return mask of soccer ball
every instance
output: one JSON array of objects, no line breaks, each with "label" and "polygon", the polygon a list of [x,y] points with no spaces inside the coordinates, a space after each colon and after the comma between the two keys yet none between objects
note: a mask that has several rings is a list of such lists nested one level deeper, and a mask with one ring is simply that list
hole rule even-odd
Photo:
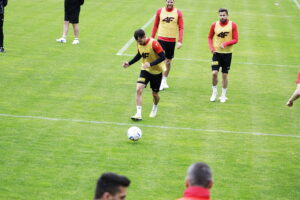
[{"label": "soccer ball", "polygon": [[142,133],[141,129],[135,126],[133,126],[129,128],[127,132],[127,135],[128,139],[133,140],[131,141],[136,141],[140,139],[142,137]]}]

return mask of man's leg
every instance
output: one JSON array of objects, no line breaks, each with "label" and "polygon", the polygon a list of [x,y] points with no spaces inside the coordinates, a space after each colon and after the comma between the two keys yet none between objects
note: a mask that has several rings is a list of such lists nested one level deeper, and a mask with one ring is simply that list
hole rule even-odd
[{"label": "man's leg", "polygon": [[57,42],[66,43],[66,38],[68,31],[69,25],[69,21],[64,21],[63,30],[63,32],[62,37],[56,40]]},{"label": "man's leg", "polygon": [[162,88],[160,90],[169,88],[168,84],[167,83],[167,78],[169,74],[171,67],[171,63],[172,59],[167,59],[166,57],[165,62],[165,64],[166,68],[163,74],[162,83]]},{"label": "man's leg", "polygon": [[222,103],[226,102],[227,98],[226,95],[228,83],[228,73],[222,73],[222,93],[220,99],[220,100]]},{"label": "man's leg", "polygon": [[73,43],[71,44],[79,44],[79,24],[77,23],[75,24],[71,24],[73,25],[74,37],[75,37]]},{"label": "man's leg", "polygon": [[160,96],[159,96],[158,92],[156,92],[152,91],[153,99],[153,106],[151,112],[149,116],[152,118],[154,118],[156,116],[158,107],[158,104],[160,100]]},{"label": "man's leg", "polygon": [[4,48],[2,47],[4,47],[3,42],[4,38],[3,29],[3,25],[4,19],[2,15],[0,13],[0,52],[4,52]]},{"label": "man's leg", "polygon": [[169,74],[171,67],[171,63],[172,59],[165,59],[166,69],[164,72],[163,77],[166,77],[167,78]]},{"label": "man's leg", "polygon": [[174,56],[174,54],[176,42],[168,42],[160,40],[158,40],[161,45],[163,48],[165,52],[166,59],[165,60],[165,64],[166,68],[163,74],[163,76],[160,87],[159,89],[161,90],[169,88],[168,84],[167,83],[167,79],[171,69],[171,63]]},{"label": "man's leg", "polygon": [[137,83],[136,88],[136,108],[137,110],[135,115],[131,117],[131,119],[137,121],[142,120],[142,93],[145,87],[145,85],[141,83]]},{"label": "man's leg", "polygon": [[212,95],[210,99],[211,102],[214,102],[215,101],[218,94],[217,90],[218,78],[218,72],[217,70],[213,70],[212,73]]},{"label": "man's leg", "polygon": [[69,26],[69,21],[64,21],[63,34],[63,36],[61,37],[66,38],[68,32]]},{"label": "man's leg", "polygon": [[232,56],[231,52],[230,54],[222,54],[223,65],[222,68],[222,94],[220,98],[220,102],[222,103],[226,102],[227,98],[226,95],[228,84],[228,73],[230,69],[231,62]]}]

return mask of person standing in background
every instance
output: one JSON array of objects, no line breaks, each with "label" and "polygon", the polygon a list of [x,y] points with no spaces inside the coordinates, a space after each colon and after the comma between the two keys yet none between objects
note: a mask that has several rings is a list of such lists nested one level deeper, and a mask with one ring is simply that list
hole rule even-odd
[{"label": "person standing in background", "polygon": [[158,41],[164,49],[166,58],[165,63],[166,68],[164,72],[161,84],[160,89],[161,90],[169,88],[167,82],[167,78],[169,74],[171,67],[171,63],[174,56],[174,52],[176,43],[176,38],[178,34],[178,40],[177,47],[179,50],[182,46],[184,26],[182,12],[178,9],[174,7],[175,0],[166,0],[166,6],[157,10],[153,28],[151,38],[155,38],[156,33],[158,32]]},{"label": "person standing in background", "polygon": [[213,55],[212,60],[212,91],[213,89],[212,95],[210,99],[211,103],[215,101],[218,94],[217,88],[218,80],[218,73],[221,66],[222,69],[222,93],[220,99],[219,97],[221,103],[225,103],[227,99],[226,95],[228,83],[228,75],[230,68],[232,56],[233,46],[235,44],[238,42],[238,34],[237,25],[233,22],[228,19],[228,10],[224,8],[219,8],[219,20],[211,25],[210,31],[208,37],[208,42],[210,50]]},{"label": "person standing in background", "polygon": [[55,40],[58,42],[62,43],[66,43],[67,42],[66,38],[68,31],[69,27],[69,23],[71,23],[73,27],[74,35],[75,38],[74,39],[72,43],[73,45],[79,44],[79,17],[81,5],[85,4],[84,3],[84,0],[65,0],[64,3],[64,8],[65,12],[64,23],[63,34],[61,38]]},{"label": "person standing in background", "polygon": [[8,0],[0,0],[0,53],[1,53],[5,52],[4,45],[4,35],[3,31],[4,17],[4,6],[5,8],[8,2]]}]

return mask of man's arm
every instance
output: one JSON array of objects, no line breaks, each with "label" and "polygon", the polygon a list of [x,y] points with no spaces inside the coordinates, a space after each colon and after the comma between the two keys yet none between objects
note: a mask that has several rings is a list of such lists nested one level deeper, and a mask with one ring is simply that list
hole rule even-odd
[{"label": "man's arm", "polygon": [[159,58],[154,61],[150,63],[150,66],[156,65],[160,63],[165,60],[165,56],[162,46],[155,40],[154,42],[153,40],[152,47],[156,54],[157,53],[159,56]]},{"label": "man's arm", "polygon": [[224,43],[223,44],[224,47],[236,44],[237,42],[238,44],[238,33],[237,26],[233,21],[232,24],[232,40]]},{"label": "man's arm", "polygon": [[134,58],[130,61],[129,60],[129,65],[131,65],[140,60],[141,58],[141,54],[138,52]]},{"label": "man's arm", "polygon": [[133,64],[139,60],[141,59],[141,54],[138,52],[134,58],[128,62],[127,61],[123,63],[123,67],[126,68]]},{"label": "man's arm", "polygon": [[178,43],[182,43],[183,39],[184,25],[182,12],[180,10],[176,11],[178,12],[178,22],[179,34]]},{"label": "man's arm", "polygon": [[287,106],[292,107],[293,106],[293,102],[299,98],[300,96],[300,82],[299,84],[298,82],[297,87],[290,99],[288,100],[287,105]]},{"label": "man's arm", "polygon": [[154,24],[152,31],[152,33],[151,38],[155,38],[155,36],[157,32],[160,20],[160,18],[161,8],[157,10],[155,19]]},{"label": "man's arm", "polygon": [[160,63],[165,60],[165,55],[163,51],[157,55],[159,55],[159,58],[154,61],[150,63],[150,66],[156,65]]},{"label": "man's arm", "polygon": [[210,50],[212,53],[216,50],[215,49],[213,46],[213,41],[212,40],[214,36],[215,32],[214,33],[215,25],[217,23],[213,23],[210,28],[210,31],[208,37],[208,42]]}]

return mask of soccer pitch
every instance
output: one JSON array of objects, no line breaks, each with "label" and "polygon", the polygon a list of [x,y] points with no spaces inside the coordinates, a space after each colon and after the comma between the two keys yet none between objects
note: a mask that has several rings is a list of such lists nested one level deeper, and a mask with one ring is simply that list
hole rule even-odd
[{"label": "soccer pitch", "polygon": [[[290,109],[285,104],[296,87],[295,81],[300,65],[299,56],[300,8],[297,0],[252,0],[176,0],[175,6],[182,10],[185,27],[183,47],[175,52],[175,57],[168,81],[170,88],[160,93],[161,98],[157,118],[148,118],[152,105],[151,92],[148,85],[143,95],[143,122],[133,122],[129,117],[135,113],[135,85],[139,72],[140,62],[127,69],[122,69],[122,63],[131,59],[136,52],[136,43],[128,43],[136,29],[145,26],[146,35],[150,36],[153,23],[151,19],[158,8],[164,6],[164,0],[112,0],[108,1],[87,0],[82,7],[80,18],[80,45],[72,45],[73,34],[70,28],[66,44],[55,43],[55,39],[61,36],[63,21],[63,0],[9,0],[6,10],[4,26],[6,53],[0,55],[0,199],[93,199],[96,180],[102,172],[115,172],[129,177],[132,183],[128,190],[127,200],[170,200],[182,197],[186,170],[191,163],[202,161],[208,163],[213,170],[214,186],[211,191],[212,200],[247,199],[282,200],[300,200],[300,111],[300,100]],[[228,100],[225,104],[208,102],[211,94],[211,54],[208,49],[207,38],[210,25],[219,19],[217,11],[221,7],[229,8],[229,19],[237,23],[239,34],[239,43],[234,46],[233,59],[229,75]],[[143,132],[143,138],[137,142],[129,141],[126,136],[127,129],[133,125],[140,127]],[[219,80],[219,94],[222,85]]]}]

